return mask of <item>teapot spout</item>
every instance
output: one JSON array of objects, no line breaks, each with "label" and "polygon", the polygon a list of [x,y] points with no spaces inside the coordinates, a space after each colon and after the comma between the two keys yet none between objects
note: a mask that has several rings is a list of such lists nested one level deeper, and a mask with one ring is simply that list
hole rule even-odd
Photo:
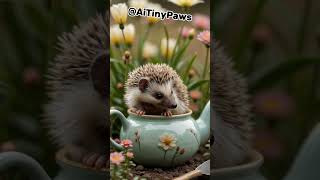
[{"label": "teapot spout", "polygon": [[210,101],[208,101],[200,116],[196,122],[197,122],[199,129],[201,139],[200,140],[201,143],[199,144],[204,145],[206,143],[210,136]]}]

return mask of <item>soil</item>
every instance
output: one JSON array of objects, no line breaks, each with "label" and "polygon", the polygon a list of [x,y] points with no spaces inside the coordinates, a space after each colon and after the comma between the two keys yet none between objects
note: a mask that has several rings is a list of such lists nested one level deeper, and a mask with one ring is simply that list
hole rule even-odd
[{"label": "soil", "polygon": [[[207,158],[209,157],[206,158],[199,152],[191,159],[184,164],[173,168],[146,168],[141,165],[137,165],[133,171],[131,172],[136,176],[143,177],[149,180],[171,180],[176,177],[178,177],[196,169],[199,165],[209,159]],[[203,176],[202,176],[197,179],[209,179],[209,177]]]}]

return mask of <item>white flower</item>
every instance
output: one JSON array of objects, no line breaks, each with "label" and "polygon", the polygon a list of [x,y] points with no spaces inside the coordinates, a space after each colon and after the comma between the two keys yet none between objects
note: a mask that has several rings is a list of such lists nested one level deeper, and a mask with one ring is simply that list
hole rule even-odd
[{"label": "white flower", "polygon": [[170,37],[168,42],[167,39],[168,38],[163,38],[161,41],[161,52],[162,56],[163,56],[169,59],[172,57],[174,49],[175,49],[176,44],[176,40],[171,38]]},{"label": "white flower", "polygon": [[147,0],[129,0],[129,3],[130,7],[135,7],[133,8],[139,9],[139,8],[143,9],[148,2]]},{"label": "white flower", "polygon": [[203,1],[201,0],[168,0],[168,1],[173,3],[179,6],[188,8],[195,5],[199,3],[203,3]]},{"label": "white flower", "polygon": [[129,24],[125,26],[124,31],[123,29],[125,39],[125,43],[130,46],[132,45],[135,37],[135,28],[133,24]]},{"label": "white flower", "polygon": [[127,22],[128,8],[126,4],[124,3],[118,3],[120,4],[115,4],[110,7],[110,11],[112,16],[114,20],[117,24],[122,25],[126,23]]},{"label": "white flower", "polygon": [[122,32],[118,25],[112,25],[110,28],[110,40],[111,44],[116,45],[114,46],[119,46],[120,44],[124,42]]},{"label": "white flower", "polygon": [[155,57],[157,55],[158,51],[158,47],[150,42],[145,42],[143,48],[143,57],[144,59],[148,59],[152,57]]},{"label": "white flower", "polygon": [[174,149],[172,148],[176,147],[176,141],[177,141],[174,135],[165,133],[166,134],[161,135],[160,138],[160,143],[158,145],[164,149],[166,151],[170,149]]},{"label": "white flower", "polygon": [[[165,9],[163,8],[162,7],[160,4],[152,3],[147,3],[145,8],[151,9],[155,11],[161,12],[165,12]],[[146,18],[148,23],[150,24],[154,24],[161,20],[160,18],[151,16],[149,16]]]}]

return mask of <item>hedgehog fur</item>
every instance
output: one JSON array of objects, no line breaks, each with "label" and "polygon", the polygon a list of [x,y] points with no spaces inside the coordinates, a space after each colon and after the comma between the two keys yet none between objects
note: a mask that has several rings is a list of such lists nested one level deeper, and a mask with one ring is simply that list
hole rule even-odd
[{"label": "hedgehog fur", "polygon": [[211,95],[213,99],[212,104],[212,111],[213,122],[211,125],[211,132],[214,138],[213,150],[211,156],[214,168],[221,168],[228,167],[243,163],[246,159],[250,150],[251,125],[250,121],[251,115],[251,107],[249,103],[249,97],[247,94],[247,84],[243,77],[233,69],[233,64],[230,58],[226,56],[224,50],[215,41],[211,51],[213,59],[211,65],[211,74],[212,80],[211,85],[212,93]]},{"label": "hedgehog fur", "polygon": [[71,33],[65,33],[59,38],[58,47],[59,52],[49,67],[47,79],[47,86],[49,101],[45,108],[44,116],[45,122],[48,126],[49,132],[53,140],[60,148],[72,145],[82,147],[89,152],[103,153],[104,154],[108,152],[106,137],[109,131],[106,118],[106,105],[105,101],[95,89],[90,75],[91,68],[98,55],[108,51],[109,43],[109,36],[108,32],[109,28],[108,18],[98,14],[96,17],[91,19],[86,23],[79,26],[75,26]]},{"label": "hedgehog fur", "polygon": [[130,108],[134,107],[137,102],[135,100],[137,94],[132,91],[138,91],[139,81],[143,78],[147,78],[150,84],[155,84],[156,88],[153,89],[158,89],[157,87],[166,86],[168,82],[173,82],[169,86],[175,90],[175,94],[180,103],[176,109],[172,111],[175,114],[185,113],[188,109],[189,103],[187,87],[183,83],[180,77],[174,69],[169,66],[165,64],[153,64],[149,63],[144,65],[137,68],[128,74],[128,78],[125,85],[126,90],[125,97],[125,101],[128,107]]}]

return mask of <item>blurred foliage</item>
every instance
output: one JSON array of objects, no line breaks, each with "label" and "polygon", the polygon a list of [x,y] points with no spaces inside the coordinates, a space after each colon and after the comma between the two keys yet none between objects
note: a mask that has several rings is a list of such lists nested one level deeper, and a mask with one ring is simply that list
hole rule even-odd
[{"label": "blurred foliage", "polygon": [[234,58],[236,69],[247,77],[255,115],[252,121],[256,123],[254,145],[265,157],[265,163],[263,167],[263,173],[269,179],[280,179],[285,175],[301,145],[303,141],[314,126],[319,120],[319,78],[320,74],[319,69],[320,58],[319,54],[320,44],[319,23],[317,19],[319,15],[320,2],[311,0],[291,1],[248,0],[244,1],[236,0],[216,0],[213,13],[214,37],[222,42],[230,56]]},{"label": "blurred foliage", "polygon": [[26,153],[37,159],[51,176],[55,176],[57,168],[55,164],[54,155],[55,149],[46,133],[45,125],[41,122],[43,110],[43,106],[47,101],[45,89],[46,72],[48,64],[54,57],[57,52],[56,48],[57,37],[66,31],[71,31],[73,26],[92,17],[98,13],[104,13],[107,6],[104,0],[87,1],[83,0],[72,0],[68,1],[58,0],[22,0],[18,1],[6,0],[1,0],[0,3],[0,96],[0,151],[15,150]]}]

